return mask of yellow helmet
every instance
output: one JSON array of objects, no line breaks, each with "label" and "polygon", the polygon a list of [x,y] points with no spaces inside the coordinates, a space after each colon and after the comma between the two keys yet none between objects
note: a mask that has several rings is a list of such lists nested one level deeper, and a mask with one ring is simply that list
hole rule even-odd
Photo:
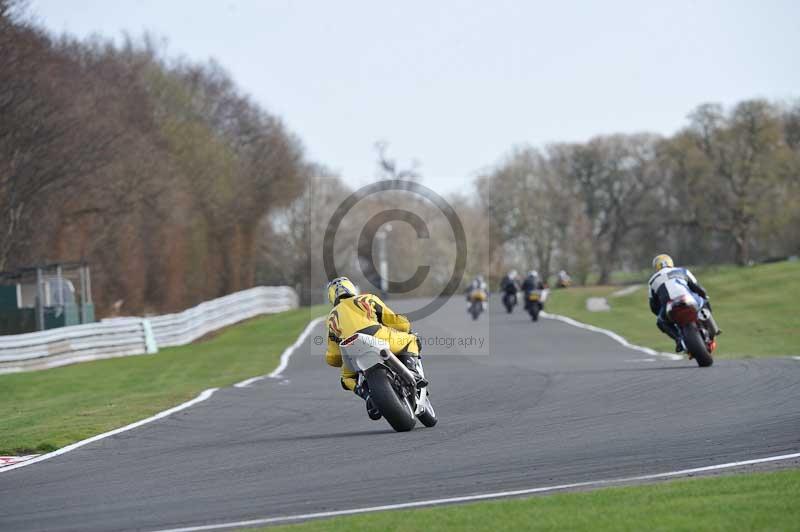
[{"label": "yellow helmet", "polygon": [[660,254],[653,258],[652,265],[656,272],[664,268],[670,268],[674,267],[673,259],[669,255],[665,254]]},{"label": "yellow helmet", "polygon": [[327,288],[329,302],[333,305],[338,304],[339,300],[344,297],[352,297],[357,295],[358,291],[355,285],[346,277],[339,277],[332,280],[328,283]]}]

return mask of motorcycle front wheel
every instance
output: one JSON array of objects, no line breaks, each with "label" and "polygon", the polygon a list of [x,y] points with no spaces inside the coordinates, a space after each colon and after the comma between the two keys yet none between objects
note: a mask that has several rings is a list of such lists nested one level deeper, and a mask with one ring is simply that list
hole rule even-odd
[{"label": "motorcycle front wheel", "polygon": [[416,423],[416,417],[407,402],[397,393],[392,385],[391,376],[388,369],[380,364],[369,369],[365,372],[372,400],[383,416],[396,432],[404,432],[412,430]]},{"label": "motorcycle front wheel", "polygon": [[703,367],[710,367],[713,363],[713,359],[709,353],[696,324],[692,323],[683,328],[684,341],[687,349],[692,356],[697,362],[698,366]]}]

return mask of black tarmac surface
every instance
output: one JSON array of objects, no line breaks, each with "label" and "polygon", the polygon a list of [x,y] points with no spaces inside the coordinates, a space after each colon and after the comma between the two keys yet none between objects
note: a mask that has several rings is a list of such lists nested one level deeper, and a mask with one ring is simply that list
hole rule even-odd
[{"label": "black tarmac surface", "polygon": [[[508,316],[497,300],[476,323],[469,318],[463,300],[453,299],[436,314],[414,325],[424,342],[424,362],[440,424],[398,435],[383,421],[369,421],[361,400],[341,390],[336,369],[326,366],[315,336],[324,337],[322,324],[294,355],[282,379],[266,379],[246,388],[224,388],[208,400],[172,416],[36,464],[0,474],[0,531],[87,531],[152,530],[326,511],[657,473],[791,453],[800,451],[800,361],[789,359],[718,361],[710,368],[698,368],[694,362],[655,358],[623,347],[606,336],[546,318],[534,324],[520,308]],[[396,302],[398,311],[413,309],[413,302]]]}]

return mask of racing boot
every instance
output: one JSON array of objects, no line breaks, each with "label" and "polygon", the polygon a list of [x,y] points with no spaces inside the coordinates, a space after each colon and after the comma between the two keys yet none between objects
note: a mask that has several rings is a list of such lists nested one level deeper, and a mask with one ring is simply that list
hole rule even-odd
[{"label": "racing boot", "polygon": [[713,311],[711,307],[710,301],[706,298],[704,310],[704,317],[711,329],[714,337],[719,336],[722,332],[713,316]]},{"label": "racing boot", "polygon": [[369,395],[366,399],[366,408],[368,416],[372,420],[379,420],[382,416],[379,410],[374,403]]},{"label": "racing boot", "polygon": [[[680,353],[685,351],[685,347],[684,342],[680,339],[675,339],[676,343],[675,351],[676,353]],[[689,355],[690,359],[693,358],[690,353]]]},{"label": "racing boot", "polygon": [[713,335],[714,337],[719,336],[722,332],[713,316],[713,314],[709,313],[708,316],[708,322],[712,329],[714,334]]},{"label": "racing boot", "polygon": [[405,354],[401,354],[396,356],[414,375],[417,382],[417,388],[422,388],[428,385],[428,381],[423,378],[420,374],[417,368],[417,358],[411,355]]},{"label": "racing boot", "polygon": [[659,318],[657,321],[657,325],[660,330],[669,336],[674,340],[676,344],[675,348],[675,352],[678,353],[685,351],[685,347],[675,325],[671,323],[667,323]]},{"label": "racing boot", "polygon": [[365,400],[366,408],[368,416],[371,420],[378,420],[382,417],[380,412],[370,397],[368,388],[365,381],[364,384],[358,386],[353,390],[355,394]]},{"label": "racing boot", "polygon": [[[677,331],[677,326],[674,325],[670,327],[673,331],[672,337],[676,343],[675,352],[678,353],[684,352],[686,349],[684,342]],[[690,356],[691,359],[691,353]]]}]

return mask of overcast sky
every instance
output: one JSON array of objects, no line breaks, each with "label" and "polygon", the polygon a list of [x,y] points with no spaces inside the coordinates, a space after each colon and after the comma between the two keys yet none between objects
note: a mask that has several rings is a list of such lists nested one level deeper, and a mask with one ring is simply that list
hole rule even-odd
[{"label": "overcast sky", "polygon": [[30,0],[30,12],[50,30],[84,36],[96,33],[111,37],[148,30],[167,39],[169,53],[200,60],[213,57],[227,68],[240,87],[266,108],[279,115],[303,141],[310,157],[337,171],[352,184],[366,184],[375,174],[375,140],[388,140],[391,154],[401,162],[418,159],[425,183],[445,193],[468,185],[479,171],[496,163],[513,145],[585,140],[597,134],[648,130],[670,135],[684,124],[687,113],[701,102],[714,101],[729,104],[748,98],[788,99],[800,96],[800,1],[546,2],[456,1],[424,2],[217,0]]}]

